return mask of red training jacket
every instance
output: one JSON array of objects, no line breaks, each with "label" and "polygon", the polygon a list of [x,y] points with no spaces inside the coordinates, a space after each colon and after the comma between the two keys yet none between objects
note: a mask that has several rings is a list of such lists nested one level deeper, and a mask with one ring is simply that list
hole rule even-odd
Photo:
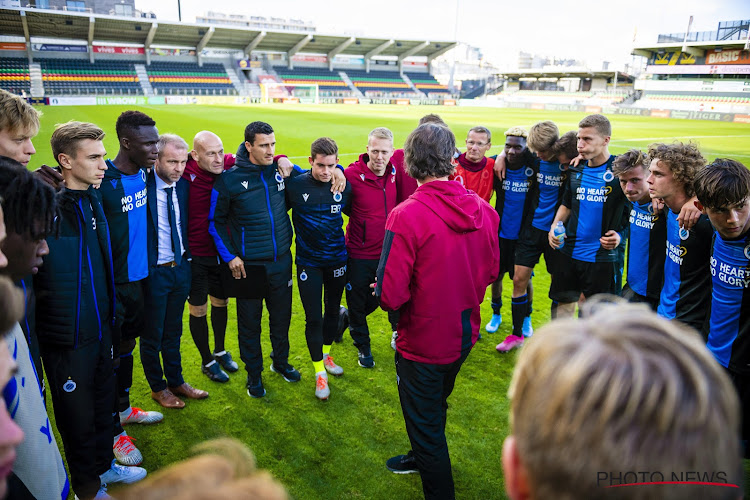
[{"label": "red training jacket", "polygon": [[499,217],[494,209],[477,195],[454,181],[433,181],[420,186],[412,196],[393,210],[387,221],[384,245],[378,270],[376,294],[379,294],[381,307],[386,310],[400,310],[396,348],[406,359],[423,363],[446,364],[454,362],[476,342],[481,321],[480,308],[487,286],[497,278],[499,266],[499,249],[497,241]]},{"label": "red training jacket", "polygon": [[478,194],[485,201],[489,202],[493,194],[494,172],[493,170],[495,161],[494,159],[486,157],[476,163],[472,162],[466,158],[465,153],[462,153],[458,159],[458,164],[449,179],[458,181],[466,188],[471,190]]},{"label": "red training jacket", "polygon": [[417,181],[411,177],[406,173],[404,159],[404,149],[396,149],[393,154],[390,161],[396,168],[397,203],[399,204],[405,200],[414,193],[418,186]]},{"label": "red training jacket", "polygon": [[344,171],[347,181],[352,187],[352,195],[351,208],[346,234],[346,247],[350,257],[358,259],[376,259],[380,257],[385,232],[386,218],[396,205],[397,190],[396,186],[397,168],[389,162],[383,177],[377,177],[368,167],[369,156],[365,153],[359,156],[359,160],[349,165]]}]

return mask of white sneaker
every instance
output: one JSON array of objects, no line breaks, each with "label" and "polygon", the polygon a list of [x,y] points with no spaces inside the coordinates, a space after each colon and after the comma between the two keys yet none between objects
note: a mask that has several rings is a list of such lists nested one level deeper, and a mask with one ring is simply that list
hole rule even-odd
[{"label": "white sneaker", "polygon": [[330,395],[330,389],[328,385],[328,381],[327,372],[323,371],[316,373],[316,384],[315,395],[318,399],[323,400],[327,400]]},{"label": "white sneaker", "polygon": [[[105,500],[112,499],[114,498],[107,494],[107,486],[106,484],[102,484],[95,497],[94,496],[94,500]],[[79,500],[79,497],[76,495],[74,495],[75,500]]]},{"label": "white sneaker", "polygon": [[323,360],[325,369],[327,372],[335,376],[338,376],[342,375],[344,371],[342,367],[338,365],[334,362],[332,357],[328,354],[324,354]]},{"label": "white sneaker", "polygon": [[147,474],[146,469],[139,467],[128,467],[117,464],[115,459],[113,460],[110,469],[104,473],[100,475],[100,480],[103,485],[117,483],[130,484],[141,480],[145,478]]},{"label": "white sneaker", "polygon": [[143,456],[136,446],[132,443],[133,439],[124,432],[114,438],[113,453],[117,462],[123,465],[130,466],[136,466],[141,464],[143,460]]},{"label": "white sneaker", "polygon": [[119,414],[121,425],[126,425],[131,423],[150,424],[161,422],[163,419],[163,414],[156,411],[145,411],[136,407],[130,407],[129,409]]},{"label": "white sneaker", "polygon": [[390,344],[393,350],[395,351],[396,349],[396,340],[398,336],[397,330],[396,332],[395,329],[392,333],[392,336]]}]

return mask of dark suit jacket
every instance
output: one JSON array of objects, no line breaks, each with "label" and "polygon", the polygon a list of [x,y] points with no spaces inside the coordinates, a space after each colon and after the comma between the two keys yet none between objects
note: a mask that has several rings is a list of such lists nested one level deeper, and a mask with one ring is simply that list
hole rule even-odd
[{"label": "dark suit jacket", "polygon": [[[148,239],[147,243],[148,247],[148,254],[149,272],[156,267],[158,258],[158,219],[155,171],[152,169],[147,178],[147,202],[149,214],[148,223]],[[180,227],[182,242],[185,249],[185,255],[182,257],[189,260],[190,256],[187,233],[188,213],[188,204],[189,182],[183,178],[180,178],[175,187],[176,188],[180,214],[181,227]]]}]

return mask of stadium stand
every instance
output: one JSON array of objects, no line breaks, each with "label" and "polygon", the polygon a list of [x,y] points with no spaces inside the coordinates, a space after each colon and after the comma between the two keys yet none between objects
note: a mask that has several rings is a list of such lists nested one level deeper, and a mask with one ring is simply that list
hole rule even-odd
[{"label": "stadium stand", "polygon": [[43,84],[47,95],[121,94],[142,94],[142,90],[132,61],[108,60],[99,60],[94,63],[84,60],[58,59],[40,59],[35,60],[41,67]]},{"label": "stadium stand", "polygon": [[434,94],[438,96],[444,96],[450,93],[449,89],[444,85],[440,84],[430,73],[411,73],[405,72],[405,75],[410,79],[417,89],[432,97]]},{"label": "stadium stand", "polygon": [[236,91],[223,65],[218,63],[204,63],[202,67],[196,63],[155,61],[146,67],[150,82],[156,94],[185,95],[235,95]]},{"label": "stadium stand", "polygon": [[0,88],[15,94],[21,94],[24,92],[29,95],[30,89],[30,77],[28,60],[20,58],[2,58],[0,61]]},{"label": "stadium stand", "polygon": [[412,90],[410,86],[406,83],[398,72],[380,71],[373,71],[369,72],[358,70],[347,70],[346,73],[356,87],[368,97],[418,97],[418,94]]},{"label": "stadium stand", "polygon": [[347,84],[341,77],[338,71],[331,71],[326,68],[300,68],[290,69],[286,68],[278,69],[276,71],[283,83],[296,84],[317,84],[321,96],[332,97],[349,97],[353,94]]}]

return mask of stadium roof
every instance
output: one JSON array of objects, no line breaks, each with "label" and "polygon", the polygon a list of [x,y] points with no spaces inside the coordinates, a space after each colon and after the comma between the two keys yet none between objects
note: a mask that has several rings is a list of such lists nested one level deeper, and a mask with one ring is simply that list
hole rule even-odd
[{"label": "stadium roof", "polygon": [[31,8],[23,9],[0,9],[0,31],[3,35],[24,37],[28,44],[31,37],[48,37],[85,41],[90,45],[95,42],[136,44],[146,47],[179,47],[194,48],[199,52],[205,48],[234,49],[248,54],[252,51],[284,52],[291,55],[301,52],[327,54],[331,60],[336,54],[363,55],[368,59],[377,55],[398,57],[400,61],[411,56],[426,56],[429,61],[458,45],[456,41],[443,41],[356,37],[317,33],[299,33],[205,24],[194,24],[143,18],[133,18]]},{"label": "stadium roof", "polygon": [[637,46],[633,48],[632,54],[649,58],[656,54],[668,52],[681,51],[699,57],[705,56],[707,50],[723,49],[748,50],[748,46],[746,40],[712,40],[708,41],[684,42],[671,41],[646,45]]},{"label": "stadium roof", "polygon": [[523,78],[607,78],[614,77],[616,73],[619,79],[624,79],[632,78],[625,73],[613,70],[590,70],[572,67],[571,68],[529,69],[509,71],[501,71],[497,74],[508,79]]}]

